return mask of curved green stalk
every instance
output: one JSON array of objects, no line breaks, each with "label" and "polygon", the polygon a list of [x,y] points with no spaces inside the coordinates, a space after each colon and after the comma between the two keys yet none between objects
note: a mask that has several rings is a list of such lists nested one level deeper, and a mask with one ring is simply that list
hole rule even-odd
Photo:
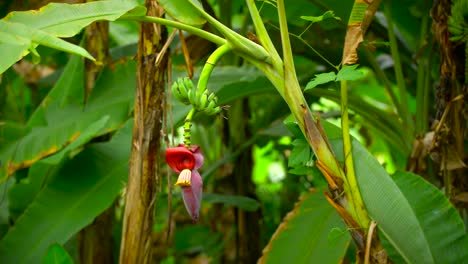
[{"label": "curved green stalk", "polygon": [[200,75],[199,80],[197,85],[197,89],[201,92],[205,91],[206,90],[208,81],[214,68],[216,64],[222,56],[231,50],[231,46],[227,44],[224,44],[219,47],[210,55],[205,64]]},{"label": "curved green stalk", "polygon": [[341,81],[341,120],[343,140],[343,149],[345,165],[345,169],[346,177],[348,181],[350,194],[352,198],[354,209],[356,213],[357,221],[362,227],[367,227],[369,224],[369,218],[362,199],[357,182],[354,168],[354,164],[352,152],[352,148],[349,125],[348,110],[348,102],[347,81]]},{"label": "curved green stalk", "polygon": [[176,28],[190,33],[198,36],[216,44],[220,46],[226,44],[227,42],[225,39],[216,35],[201,29],[188,25],[179,22],[166,19],[157,17],[147,16],[127,16],[120,19],[121,20],[136,21],[143,22],[147,22],[159,24]]},{"label": "curved green stalk", "polygon": [[195,113],[195,108],[192,107],[188,114],[187,114],[186,118],[184,122],[184,127],[183,125],[184,133],[183,135],[184,139],[184,145],[188,148],[190,148],[191,144],[191,132],[192,120],[193,116]]}]

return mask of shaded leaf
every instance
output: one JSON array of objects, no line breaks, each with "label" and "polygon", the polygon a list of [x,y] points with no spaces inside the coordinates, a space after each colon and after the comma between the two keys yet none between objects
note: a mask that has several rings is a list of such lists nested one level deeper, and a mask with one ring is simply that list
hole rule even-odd
[{"label": "shaded leaf", "polygon": [[11,219],[16,222],[17,218],[22,215],[24,211],[30,204],[35,198],[39,191],[46,186],[51,177],[59,168],[56,166],[39,161],[35,163],[29,168],[28,172],[28,176],[24,179],[18,182],[9,188],[8,193],[8,197],[9,201],[8,208],[10,212]]},{"label": "shaded leaf", "polygon": [[[368,103],[361,98],[350,93],[348,100],[348,107],[364,118],[366,122],[365,125],[374,128],[381,133],[383,138],[386,140],[404,155],[408,154],[410,146],[410,142],[396,116],[393,112],[384,111]],[[307,91],[314,96],[324,97],[333,101],[339,104],[341,99],[340,92],[336,90],[317,88]],[[295,122],[292,118],[291,129],[295,129]],[[295,134],[296,137],[299,136]]]},{"label": "shaded leaf", "polygon": [[249,197],[236,195],[217,194],[211,193],[204,193],[203,196],[203,201],[209,203],[219,203],[223,204],[227,206],[234,206],[246,211],[255,211],[259,208],[259,204],[256,200]]},{"label": "shaded leaf", "polygon": [[41,259],[50,244],[54,242],[64,243],[74,234],[89,223],[110,205],[121,191],[128,172],[128,162],[130,150],[133,121],[129,120],[126,124],[113,138],[109,143],[96,144],[86,149],[70,161],[65,163],[63,167],[53,175],[47,185],[38,194],[32,203],[0,242],[0,263],[34,263]]},{"label": "shaded leaf", "polygon": [[72,259],[68,253],[60,244],[56,243],[55,243],[51,245],[50,245],[45,254],[42,263],[45,264],[73,264],[73,260]]},{"label": "shaded leaf", "polygon": [[[124,64],[116,64],[112,69],[106,68],[100,76],[86,106],[83,108],[80,98],[84,89],[83,78],[83,59],[74,56],[70,61],[59,80],[30,119],[28,124],[30,132],[9,145],[1,146],[0,151],[0,160],[5,161],[5,166],[1,167],[0,181],[18,169],[27,167],[47,156],[54,154],[73,142],[79,139],[79,141],[68,148],[67,152],[86,143],[94,137],[117,129],[129,118],[133,102],[135,79],[135,63],[131,61]],[[107,122],[101,118],[108,116]]]},{"label": "shaded leaf", "polygon": [[174,247],[177,252],[188,254],[193,254],[202,252],[209,256],[218,255],[222,252],[224,245],[222,237],[219,232],[213,232],[209,227],[200,225],[189,225],[181,228],[177,228],[175,234],[175,240]]},{"label": "shaded leaf", "polygon": [[335,228],[346,229],[338,214],[335,210],[326,200],[324,194],[313,191],[302,196],[296,204],[295,209],[288,214],[278,228],[265,249],[259,263],[295,263],[299,264],[306,263],[339,263],[345,253],[350,241],[350,237],[348,233],[344,233],[341,237],[337,236],[330,240],[329,237],[331,231]]},{"label": "shaded leaf", "polygon": [[295,139],[292,144],[293,148],[290,155],[288,159],[288,167],[294,167],[297,165],[303,165],[310,161],[311,159],[311,149],[307,141],[303,139]]}]

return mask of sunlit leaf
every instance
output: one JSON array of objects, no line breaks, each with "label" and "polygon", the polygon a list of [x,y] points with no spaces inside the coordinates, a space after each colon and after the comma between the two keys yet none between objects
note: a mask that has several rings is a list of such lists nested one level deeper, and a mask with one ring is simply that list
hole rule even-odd
[{"label": "sunlit leaf", "polygon": [[336,76],[335,72],[330,72],[326,73],[316,74],[314,79],[311,80],[307,85],[305,89],[305,91],[306,91],[315,87],[321,84],[327,83],[330,82],[335,81],[336,77]]},{"label": "sunlit leaf", "polygon": [[320,16],[301,16],[300,18],[307,21],[314,23],[320,22],[327,19],[334,19],[338,21],[341,21],[341,18],[336,16],[334,12],[335,11],[329,10]]},{"label": "sunlit leaf", "polygon": [[79,46],[72,44],[61,39],[58,37],[70,37],[76,35],[85,27],[93,22],[100,20],[105,20],[112,21],[120,17],[137,6],[137,1],[129,0],[109,0],[105,1],[96,1],[83,4],[74,4],[52,3],[38,10],[22,11],[18,11],[12,12],[0,21],[0,53],[3,57],[0,61],[0,74],[31,51],[36,54],[32,57],[38,58],[39,54],[35,53],[35,46],[42,45],[56,49],[80,55],[90,59],[94,60],[92,56],[85,50]]},{"label": "sunlit leaf", "polygon": [[35,49],[35,45],[42,45],[63,51],[77,54],[92,60],[94,59],[86,50],[79,46],[72,44],[41,30],[33,28],[23,24],[8,21],[0,20],[0,31],[3,36],[9,36],[12,38],[18,37],[20,41],[17,43],[6,42],[0,41],[0,53],[2,56],[2,60],[0,60],[0,73],[2,73],[9,67],[24,56],[30,51]]},{"label": "sunlit leaf", "polygon": [[336,81],[340,81],[347,80],[351,81],[361,79],[363,76],[364,78],[364,73],[356,68],[360,65],[356,64],[353,64],[355,65],[345,65],[341,68],[336,77]]},{"label": "sunlit leaf", "polygon": [[198,6],[202,8],[201,3],[197,0],[158,0],[159,3],[170,16],[186,24],[193,25],[200,25],[205,23],[206,21],[205,19],[196,8],[192,6],[191,2]]},{"label": "sunlit leaf", "polygon": [[80,32],[83,28],[96,21],[101,20],[106,20],[111,21],[115,20],[139,5],[137,0],[106,0],[104,1],[96,1],[80,4],[51,3],[38,10],[22,11],[15,11],[8,14],[3,20],[11,22],[21,23],[48,33],[57,37],[70,37],[75,35]]}]

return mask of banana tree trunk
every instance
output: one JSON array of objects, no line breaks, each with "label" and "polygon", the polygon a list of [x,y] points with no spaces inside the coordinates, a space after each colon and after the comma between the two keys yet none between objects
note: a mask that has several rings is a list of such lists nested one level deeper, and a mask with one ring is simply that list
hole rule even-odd
[{"label": "banana tree trunk", "polygon": [[[120,263],[151,263],[152,255],[152,230],[153,232],[155,198],[160,185],[160,170],[158,165],[161,158],[160,149],[162,121],[164,116],[165,100],[164,82],[167,65],[167,57],[162,54],[162,59],[157,60],[160,51],[167,38],[167,32],[164,26],[153,24],[141,23],[140,28],[140,34],[137,58],[137,82],[134,112],[134,124],[129,176],[126,192],[126,204],[123,222],[122,239],[120,253]],[[148,15],[160,17],[163,12],[156,1],[147,0],[146,4]]]}]

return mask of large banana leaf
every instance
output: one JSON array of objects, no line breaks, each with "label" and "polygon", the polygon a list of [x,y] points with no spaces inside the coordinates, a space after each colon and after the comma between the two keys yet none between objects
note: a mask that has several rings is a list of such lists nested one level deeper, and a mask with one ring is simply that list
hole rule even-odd
[{"label": "large banana leaf", "polygon": [[[465,231],[465,227],[463,222],[460,218],[458,212],[446,198],[442,192],[419,176],[408,172],[398,172],[391,176],[402,192],[411,202],[411,208],[416,212],[416,216],[422,227],[425,237],[431,242],[429,245],[435,263],[462,263],[468,261],[468,238]],[[399,263],[403,262],[399,252],[393,246],[389,245],[387,251],[389,255],[395,262]]]},{"label": "large banana leaf", "polygon": [[122,189],[128,170],[128,162],[130,150],[133,123],[130,119],[123,128],[107,143],[100,143],[87,148],[73,159],[66,162],[57,172],[50,176],[51,180],[47,184],[38,194],[35,199],[18,219],[0,242],[0,263],[39,263],[50,244],[57,242],[64,243],[74,234],[89,223],[113,202]]},{"label": "large banana leaf", "polygon": [[[337,212],[326,200],[323,193],[313,191],[302,196],[292,212],[288,214],[278,228],[265,249],[259,263],[265,263],[270,264],[279,263],[293,263],[298,264],[313,263],[332,264],[339,263],[345,253],[350,241],[350,236],[347,232],[345,227]],[[333,229],[338,230],[343,230],[342,235],[333,238]]]},{"label": "large banana leaf", "polygon": [[[399,185],[391,178],[385,170],[371,154],[357,140],[353,140],[352,145],[353,157],[355,161],[355,170],[360,191],[367,210],[371,218],[378,223],[378,228],[381,234],[385,237],[406,263],[462,263],[468,259],[468,240],[460,217],[452,206],[440,192],[418,177],[409,177],[404,181],[400,175],[396,178],[403,182]],[[328,123],[323,124],[329,136],[331,144],[340,161],[344,160],[342,152],[343,146],[340,133],[338,128]],[[413,187],[406,186],[402,188],[401,184],[408,184]],[[449,258],[447,252],[453,253]]]},{"label": "large banana leaf", "polygon": [[50,246],[47,251],[43,258],[42,264],[73,264],[73,260],[72,259],[68,253],[60,244],[56,243]]},{"label": "large banana leaf", "polygon": [[[0,74],[31,51],[35,57],[40,56],[35,49],[37,45],[44,45],[57,49],[81,55],[91,59],[93,58],[87,51],[78,46],[59,39],[59,37],[70,37],[75,35],[80,32],[83,28],[95,21],[104,20],[112,21],[117,19],[138,6],[138,2],[133,0],[105,0],[73,5],[52,3],[44,7],[37,11],[27,11],[13,12],[7,15],[4,19],[0,20],[0,53],[2,57],[0,61]],[[145,10],[140,8],[138,9],[140,14],[144,14]]]},{"label": "large banana leaf", "polygon": [[[391,257],[400,262],[413,263],[465,263],[468,258],[468,240],[463,223],[454,207],[450,203],[437,189],[419,177],[406,173],[396,174],[393,180],[378,162],[357,140],[353,140],[352,144],[353,157],[355,161],[355,169],[359,188],[366,208],[371,218],[378,223],[379,232],[389,244],[388,249]],[[343,151],[343,146],[340,129],[327,122],[322,122],[334,151],[340,161],[344,162]],[[297,125],[291,117],[284,122],[294,135],[298,137],[303,137]]]}]

